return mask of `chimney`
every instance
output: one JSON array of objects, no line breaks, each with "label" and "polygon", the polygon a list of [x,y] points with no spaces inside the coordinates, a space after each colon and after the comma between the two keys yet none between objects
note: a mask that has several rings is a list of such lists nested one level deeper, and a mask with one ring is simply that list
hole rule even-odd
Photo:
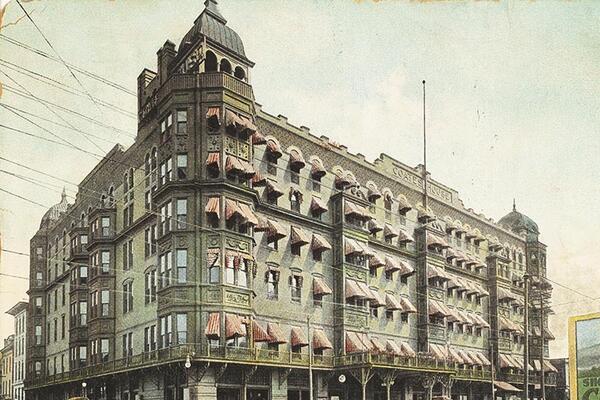
[{"label": "chimney", "polygon": [[171,62],[176,56],[175,44],[168,40],[167,40],[161,49],[157,53],[157,67],[159,79],[159,84],[161,85],[165,82],[168,77],[168,68]]}]

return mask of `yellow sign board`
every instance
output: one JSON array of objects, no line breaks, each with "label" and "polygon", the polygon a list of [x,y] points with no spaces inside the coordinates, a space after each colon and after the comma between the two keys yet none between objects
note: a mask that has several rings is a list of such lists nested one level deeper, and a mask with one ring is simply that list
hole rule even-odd
[{"label": "yellow sign board", "polygon": [[571,400],[591,400],[600,399],[600,313],[596,313],[579,316],[569,318],[569,373]]}]

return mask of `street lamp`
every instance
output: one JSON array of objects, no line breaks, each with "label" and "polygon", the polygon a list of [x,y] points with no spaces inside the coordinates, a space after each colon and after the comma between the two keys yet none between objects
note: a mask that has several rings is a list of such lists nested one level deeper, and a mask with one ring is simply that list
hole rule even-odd
[{"label": "street lamp", "polygon": [[189,353],[186,358],[186,360],[184,365],[186,369],[192,368],[191,367],[191,359]]},{"label": "street lamp", "polygon": [[84,397],[87,397],[87,384],[85,381],[81,383],[83,394]]}]

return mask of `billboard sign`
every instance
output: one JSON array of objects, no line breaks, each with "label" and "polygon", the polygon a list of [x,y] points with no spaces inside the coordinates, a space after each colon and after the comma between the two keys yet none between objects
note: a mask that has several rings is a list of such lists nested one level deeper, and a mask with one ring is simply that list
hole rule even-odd
[{"label": "billboard sign", "polygon": [[600,313],[571,317],[569,321],[569,335],[570,391],[572,400],[593,400],[600,399]]}]

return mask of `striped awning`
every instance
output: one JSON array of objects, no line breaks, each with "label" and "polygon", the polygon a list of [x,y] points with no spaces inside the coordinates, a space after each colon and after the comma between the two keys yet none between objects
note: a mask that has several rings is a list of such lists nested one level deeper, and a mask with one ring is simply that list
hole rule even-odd
[{"label": "striped awning", "polygon": [[220,218],[220,198],[218,197],[209,197],[207,203],[205,207],[205,213],[208,214],[213,214],[216,218]]},{"label": "striped awning", "polygon": [[402,306],[402,313],[417,313],[417,309],[407,297],[400,297],[400,302]]},{"label": "striped awning", "polygon": [[253,340],[255,343],[264,342],[268,342],[270,341],[270,337],[266,330],[256,321],[254,319],[252,322],[252,332]]},{"label": "striped awning", "polygon": [[346,279],[345,282],[345,295],[346,299],[353,298],[367,298],[367,294],[362,290],[357,281],[350,279]]},{"label": "striped awning", "polygon": [[332,290],[326,283],[323,279],[323,278],[315,276],[314,278],[313,276],[313,295],[316,296],[332,295]]},{"label": "striped awning", "polygon": [[319,329],[314,329],[313,332],[313,341],[312,346],[313,350],[319,350],[332,349],[333,347],[331,343],[323,331]]},{"label": "striped awning", "polygon": [[368,249],[367,245],[350,238],[345,238],[345,255],[358,254],[374,254]]},{"label": "striped awning", "polygon": [[448,322],[454,322],[452,323],[462,324],[464,323],[463,319],[457,310],[453,308],[449,308],[450,314],[447,318],[448,318]]},{"label": "striped awning", "polygon": [[408,200],[404,195],[400,194],[397,198],[398,206],[398,211],[401,213],[405,213],[413,208],[412,207],[412,206]]},{"label": "striped awning", "polygon": [[398,242],[401,243],[407,243],[414,242],[414,239],[410,234],[405,231],[401,229],[398,232]]},{"label": "striped awning", "polygon": [[512,293],[508,290],[504,288],[500,287],[498,287],[498,299],[503,300],[515,300],[517,299],[516,295]]},{"label": "striped awning", "polygon": [[265,187],[267,184],[267,179],[263,176],[257,171],[252,177],[251,181],[252,183],[252,187]]},{"label": "striped awning", "polygon": [[368,339],[370,343],[370,347],[371,351],[375,353],[380,354],[386,353],[386,347],[380,342],[378,338],[374,337]]},{"label": "striped awning", "polygon": [[220,336],[220,315],[217,311],[209,314],[207,321],[207,324],[205,330],[205,336],[209,339],[218,340]]},{"label": "striped awning", "polygon": [[242,167],[242,172],[239,173],[240,176],[246,179],[250,179],[251,178],[256,174],[256,170],[250,162],[240,159],[239,158],[239,162]]},{"label": "striped awning", "polygon": [[447,248],[449,249],[446,249],[446,253],[445,254],[447,259],[450,260],[457,258],[458,256],[455,251],[451,248]]},{"label": "striped awning", "polygon": [[398,261],[390,256],[385,255],[385,271],[389,273],[392,273],[398,271],[402,269]]},{"label": "striped awning", "polygon": [[499,316],[499,327],[498,327],[500,331],[510,331],[508,332],[514,331],[518,331],[518,327],[511,321],[505,317],[501,316]]},{"label": "striped awning", "polygon": [[438,301],[430,299],[429,302],[428,307],[428,311],[429,315],[436,315],[442,317],[446,317],[451,315],[450,311],[445,305]]},{"label": "striped awning", "polygon": [[385,261],[377,254],[373,254],[370,258],[369,263],[369,267],[373,268],[377,268],[386,265]]},{"label": "striped awning", "polygon": [[301,169],[305,167],[306,163],[303,157],[298,150],[294,149],[291,149],[289,155],[289,160],[290,166],[292,169],[297,170]]},{"label": "striped awning", "polygon": [[386,350],[389,354],[396,355],[400,355],[398,356],[404,355],[402,350],[400,346],[394,341],[392,339],[388,339],[387,341],[386,339]]},{"label": "striped awning", "polygon": [[508,382],[500,381],[494,381],[495,386],[500,390],[502,391],[511,392],[521,392],[522,390],[517,388],[509,383]]},{"label": "striped awning", "polygon": [[363,207],[345,199],[344,204],[344,214],[347,215],[353,215],[358,218],[367,219],[372,219],[372,217],[370,213]]},{"label": "striped awning", "polygon": [[320,235],[315,233],[313,233],[311,245],[311,249],[314,251],[320,251],[331,250],[332,248],[331,244],[329,243],[327,239]]},{"label": "striped awning", "polygon": [[415,357],[416,355],[416,353],[412,347],[406,342],[401,342],[400,344],[402,351],[402,353],[406,356],[411,357]]},{"label": "striped awning", "polygon": [[444,361],[448,358],[448,354],[446,349],[444,346],[433,343],[429,343],[429,351],[435,359],[436,359],[440,361]]},{"label": "striped awning", "polygon": [[491,363],[489,359],[481,352],[475,352],[476,355],[480,360],[482,364],[482,365],[487,366],[491,365]]},{"label": "striped awning", "polygon": [[346,353],[365,352],[369,350],[367,348],[356,332],[350,332],[346,332],[345,343],[345,347]]},{"label": "striped awning", "polygon": [[266,137],[260,132],[258,130],[252,134],[252,145],[263,145],[267,143]]},{"label": "striped awning", "polygon": [[297,327],[293,327],[291,328],[290,339],[290,343],[292,347],[301,347],[308,346],[309,343],[304,332],[301,328]]},{"label": "striped awning", "polygon": [[299,246],[303,246],[309,243],[310,241],[309,237],[306,234],[302,229],[302,228],[295,226],[291,226],[291,233],[290,235],[291,243],[289,244]]},{"label": "striped awning", "polygon": [[238,216],[243,217],[243,213],[242,211],[236,202],[230,199],[225,199],[225,218],[228,220],[237,215]]},{"label": "striped awning", "polygon": [[442,280],[450,280],[451,278],[442,268],[432,265],[428,265],[427,271],[427,275],[428,279],[436,278]]},{"label": "striped awning", "polygon": [[374,297],[372,292],[368,285],[364,282],[360,281],[356,281],[357,284],[361,290],[365,295],[365,299],[368,300],[374,300]]},{"label": "striped awning", "polygon": [[281,150],[280,146],[274,139],[270,138],[268,140],[267,138],[266,149],[267,153],[269,153],[272,157],[276,158],[280,158],[283,154]]},{"label": "striped awning", "polygon": [[243,128],[244,126],[244,121],[237,114],[232,111],[228,109],[227,108],[225,114],[227,126],[233,129],[234,129],[238,130]]},{"label": "striped awning", "polygon": [[370,288],[371,293],[373,298],[370,301],[370,306],[373,307],[379,307],[386,306],[386,300],[382,298],[377,289],[374,288]]},{"label": "striped awning", "polygon": [[278,324],[272,323],[268,323],[267,326],[267,331],[270,337],[269,343],[274,344],[282,344],[287,343],[287,340],[283,334]]},{"label": "striped awning", "polygon": [[267,223],[268,224],[267,235],[270,238],[274,240],[278,240],[286,236],[286,233],[283,227],[277,222],[273,220],[269,219]]},{"label": "striped awning", "polygon": [[386,293],[385,298],[386,305],[386,309],[390,311],[401,310],[402,310],[402,305],[396,298],[396,297],[388,293]]},{"label": "striped awning", "polygon": [[345,172],[341,170],[337,172],[336,171],[335,176],[334,183],[336,187],[343,187],[348,185],[352,182],[351,181],[348,175],[344,173]]},{"label": "striped awning", "polygon": [[238,205],[244,219],[246,223],[254,226],[258,225],[259,221],[254,212],[250,207],[249,205],[243,203],[239,203]]},{"label": "striped awning", "polygon": [[430,248],[436,248],[443,249],[448,248],[450,247],[445,240],[434,235],[428,234],[427,235],[427,247]]},{"label": "striped awning", "polygon": [[465,349],[466,354],[468,355],[471,360],[473,365],[482,366],[484,365],[482,361],[478,356],[477,352],[475,351],[470,351],[472,350],[466,351]]},{"label": "striped awning", "polygon": [[449,360],[460,364],[467,364],[466,360],[463,359],[459,353],[459,351],[451,347],[448,347],[448,350]]},{"label": "striped awning", "polygon": [[206,162],[206,167],[218,170],[220,169],[220,153],[218,152],[209,152],[208,155]]},{"label": "striped awning", "polygon": [[236,337],[246,336],[246,331],[245,326],[242,322],[241,318],[235,314],[225,313],[225,323],[226,339],[230,339]]},{"label": "striped awning", "polygon": [[237,158],[233,156],[229,155],[226,157],[226,161],[225,168],[226,172],[233,174],[237,174],[245,172],[244,171],[244,167],[238,158]]},{"label": "striped awning", "polygon": [[212,126],[219,126],[220,124],[220,107],[210,107],[207,109],[206,118]]},{"label": "striped awning", "polygon": [[367,197],[369,201],[373,202],[378,199],[382,196],[380,191],[375,186],[371,184],[372,185],[367,184]]},{"label": "striped awning", "polygon": [[397,230],[391,226],[392,225],[386,223],[384,229],[383,237],[388,238],[388,239],[396,237],[399,235]]},{"label": "striped awning", "polygon": [[464,363],[464,364],[473,365],[479,365],[475,363],[479,362],[477,361],[472,359],[466,350],[459,349],[458,352],[461,358],[463,359]]},{"label": "striped awning", "polygon": [[321,179],[325,174],[326,176],[326,170],[323,165],[321,161],[317,158],[314,158],[311,163],[311,176],[315,179]]},{"label": "striped awning", "polygon": [[273,198],[273,197],[277,198],[283,195],[284,194],[283,190],[278,187],[273,181],[269,180],[267,180],[266,186],[266,190],[267,196]]},{"label": "striped awning", "polygon": [[313,214],[319,215],[323,213],[328,211],[328,208],[322,199],[313,196],[311,200],[311,202],[310,209]]},{"label": "striped awning", "polygon": [[368,223],[368,230],[372,233],[376,233],[382,231],[383,229],[382,225],[374,219],[371,219]]},{"label": "striped awning", "polygon": [[402,276],[410,275],[414,273],[415,272],[414,268],[407,263],[407,262],[400,260],[398,260],[398,263],[400,267],[400,272],[398,273]]}]

